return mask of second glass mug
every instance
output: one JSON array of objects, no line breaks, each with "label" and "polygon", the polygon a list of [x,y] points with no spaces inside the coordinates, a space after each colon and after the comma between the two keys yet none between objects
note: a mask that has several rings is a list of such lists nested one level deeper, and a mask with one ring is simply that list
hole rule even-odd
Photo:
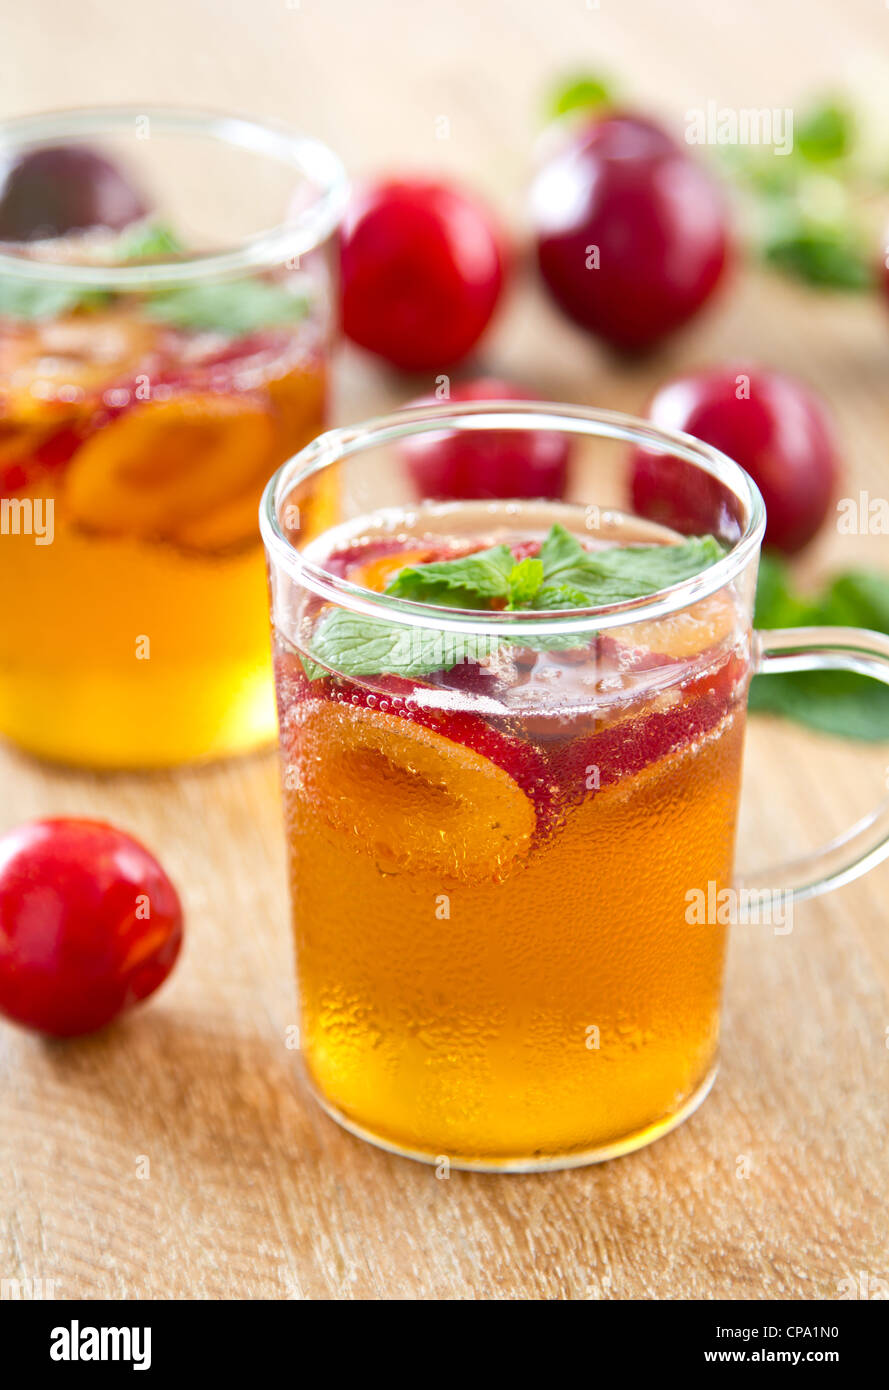
[{"label": "second glass mug", "polygon": [[[715,1077],[727,921],[745,912],[783,923],[791,903],[850,881],[889,853],[889,803],[822,851],[738,883],[732,866],[749,675],[814,668],[853,670],[889,683],[889,638],[856,629],[751,630],[755,579],[765,517],[756,485],[736,464],[707,445],[619,414],[561,405],[498,403],[412,410],[322,435],[270,480],[260,514],[269,567],[303,1062],[320,1104],[351,1131],[397,1153],[465,1168],[519,1172],[579,1165],[627,1153],[671,1130],[703,1101]],[[593,610],[470,612],[421,604],[380,592],[399,567],[459,542],[524,544],[557,521],[574,534],[606,541],[670,540],[671,534],[625,511],[628,445],[665,468],[687,465],[698,525],[721,539],[726,553],[708,569],[661,592]],[[415,452],[449,432],[560,432],[575,450],[567,501],[426,503]],[[300,548],[296,527],[334,467],[342,470],[335,528]],[[405,679],[372,652],[381,635],[386,652],[441,649],[441,671]],[[346,641],[340,661],[316,636],[333,614]],[[368,658],[355,655],[360,633],[371,638]]]},{"label": "second glass mug", "polygon": [[[33,239],[0,243],[0,588],[6,598],[0,628],[0,732],[28,752],[59,761],[103,768],[146,768],[244,751],[274,740],[274,703],[268,653],[264,562],[255,520],[259,497],[272,470],[324,428],[335,287],[333,240],[345,197],[345,173],[335,156],[318,143],[283,128],[220,114],[178,109],[101,108],[19,118],[0,124],[0,163],[62,145],[95,149],[133,181],[129,207],[151,211],[123,228],[68,232],[49,226],[15,232]],[[71,170],[51,154],[41,166],[49,204],[71,198]],[[112,173],[99,174],[94,196],[113,208],[120,195]],[[78,169],[76,193],[83,196],[85,175]]]}]

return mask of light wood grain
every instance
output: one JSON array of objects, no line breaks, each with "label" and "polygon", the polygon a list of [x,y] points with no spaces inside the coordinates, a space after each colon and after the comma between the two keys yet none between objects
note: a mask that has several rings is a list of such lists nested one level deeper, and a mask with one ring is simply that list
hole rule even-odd
[{"label": "light wood grain", "polygon": [[[1,828],[37,814],[106,816],[147,840],[182,887],[188,914],[188,947],[171,983],[152,1004],[106,1035],[61,1047],[0,1026],[0,1277],[54,1280],[56,1297],[585,1298],[834,1298],[845,1276],[889,1276],[886,1139],[889,1128],[889,869],[798,911],[790,937],[739,928],[729,960],[721,1073],[711,1098],[687,1124],[646,1151],[598,1168],[524,1178],[435,1173],[376,1151],[337,1129],[304,1094],[285,1038],[295,1015],[274,755],[162,777],[90,777],[38,766],[8,750],[0,756]],[[871,4],[771,4],[541,3],[282,3],[113,5],[107,0],[72,7],[54,1],[10,10],[0,54],[0,102],[6,112],[92,100],[172,100],[240,108],[293,121],[332,141],[354,168],[426,164],[463,172],[517,221],[540,94],[552,72],[584,62],[620,70],[630,91],[674,116],[712,95],[728,103],[784,105],[840,70],[860,74],[888,37],[889,12]],[[845,448],[850,488],[887,493],[889,317],[880,303],[814,295],[749,272],[689,334],[640,368],[617,366],[556,316],[525,277],[485,349],[485,365],[518,374],[553,396],[638,411],[662,374],[698,361],[756,357],[800,372],[832,402]],[[764,719],[751,730],[740,858],[747,863],[801,847],[845,825],[884,793],[889,750],[840,745]],[[414,392],[352,353],[341,361],[339,418],[377,411]],[[805,565],[813,573],[852,558],[849,540],[828,532]],[[855,541],[854,559],[889,565],[885,538]],[[435,140],[435,117],[450,116],[451,138]],[[140,1155],[150,1160],[150,1178],[137,1177]]]}]

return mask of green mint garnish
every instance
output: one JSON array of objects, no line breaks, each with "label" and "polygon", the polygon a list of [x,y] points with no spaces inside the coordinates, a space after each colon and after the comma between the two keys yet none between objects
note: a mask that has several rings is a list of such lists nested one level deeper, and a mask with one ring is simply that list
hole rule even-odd
[{"label": "green mint garnish", "polygon": [[[724,554],[715,537],[688,538],[674,545],[617,547],[590,552],[562,526],[554,524],[543,543],[539,557],[526,557],[517,563],[508,546],[500,545],[453,560],[405,567],[384,591],[392,596],[449,607],[481,611],[505,607],[514,612],[595,607],[656,592],[704,570]],[[525,637],[460,635],[404,626],[336,609],[321,617],[303,663],[310,680],[325,675],[328,668],[346,676],[392,674],[410,677],[428,675],[468,661],[482,662],[508,645],[529,646],[537,650],[568,650],[583,644],[582,636],[558,634]]]},{"label": "green mint garnish", "polygon": [[854,291],[868,290],[876,284],[873,247],[879,234],[870,209],[885,190],[889,176],[889,145],[880,131],[869,138],[850,101],[830,95],[806,109],[792,125],[792,147],[777,157],[771,145],[720,146],[718,153],[745,196],[747,215],[757,253],[770,265],[813,286]]},{"label": "green mint garnish", "polygon": [[[554,524],[540,551],[549,607],[601,606],[647,595],[669,587],[704,570],[721,558],[724,552],[718,541],[712,536],[688,538],[674,545],[616,547],[593,551],[587,551],[580,541],[559,525]],[[566,591],[564,605],[551,602],[554,587]],[[582,593],[586,599],[585,605],[578,601]]]},{"label": "green mint garnish", "polygon": [[140,222],[133,225],[122,232],[114,246],[111,255],[114,260],[123,262],[155,259],[184,253],[186,249],[172,228],[161,222]]},{"label": "green mint garnish", "polygon": [[857,134],[855,118],[848,105],[836,99],[825,99],[804,113],[803,119],[798,122],[794,134],[795,147],[801,156],[811,163],[823,163],[844,158],[851,153]]},{"label": "green mint garnish", "polygon": [[600,75],[582,74],[563,80],[552,93],[547,103],[547,114],[552,118],[559,119],[567,115],[579,112],[594,112],[612,104],[614,100],[614,89],[612,83]]},{"label": "green mint garnish", "polygon": [[295,295],[283,286],[258,279],[233,279],[216,285],[186,285],[179,289],[162,289],[148,298],[143,311],[151,318],[158,318],[175,327],[198,332],[223,332],[237,336],[251,334],[261,328],[280,328],[307,316],[308,303],[305,295]]},{"label": "green mint garnish", "polygon": [[[0,315],[25,320],[47,320],[67,314],[79,309],[87,310],[103,307],[113,298],[107,291],[80,286],[31,282],[11,275],[0,277]],[[114,262],[138,261],[180,252],[184,249],[172,231],[162,224],[140,222],[126,229],[117,237],[107,252],[107,260]]]},{"label": "green mint garnish", "polygon": [[509,594],[507,607],[511,610],[522,610],[530,608],[542,585],[544,573],[543,562],[537,558],[527,557],[513,566],[508,576]]},{"label": "green mint garnish", "polygon": [[219,331],[239,336],[262,329],[290,325],[304,317],[308,306],[305,296],[294,294],[282,285],[254,279],[227,282],[199,284],[154,292],[146,301],[143,311],[150,317],[161,320],[186,331]]},{"label": "green mint garnish", "polygon": [[49,320],[71,312],[75,309],[98,307],[107,302],[108,296],[101,291],[84,289],[79,287],[31,282],[12,276],[0,275],[0,316],[32,321]]},{"label": "green mint garnish", "polygon": [[[754,676],[750,689],[749,708],[782,715],[827,734],[840,735],[867,741],[889,740],[889,687],[865,676],[842,672],[812,672]],[[799,626],[856,626],[889,633],[889,574],[859,570],[841,573],[810,599],[799,596],[791,585],[787,563],[767,552],[762,555],[757,588],[755,619],[757,627],[766,629]]]},{"label": "green mint garnish", "polygon": [[385,593],[404,599],[438,605],[469,609],[488,608],[491,600],[508,598],[510,590],[510,575],[517,566],[514,557],[507,545],[500,545],[451,561],[436,562],[404,568],[387,587]]},{"label": "green mint garnish", "polygon": [[311,680],[328,674],[326,666],[345,676],[384,674],[407,676],[423,676],[470,661],[485,661],[501,646],[499,639],[482,635],[449,633],[392,624],[384,619],[354,614],[342,609],[334,609],[321,620],[312,637],[310,660],[303,660],[304,669]]},{"label": "green mint garnish", "polygon": [[[150,291],[140,300],[140,309],[146,315],[185,331],[217,331],[237,337],[268,328],[291,325],[304,317],[309,306],[304,295],[295,293],[281,283],[254,278],[210,283]],[[30,283],[14,276],[0,276],[0,316],[31,320],[49,319],[81,309],[98,308],[110,302],[114,296],[102,290],[73,286]],[[125,229],[109,248],[106,259],[113,263],[136,263],[181,254],[185,249],[172,229],[163,224],[142,222]]]}]

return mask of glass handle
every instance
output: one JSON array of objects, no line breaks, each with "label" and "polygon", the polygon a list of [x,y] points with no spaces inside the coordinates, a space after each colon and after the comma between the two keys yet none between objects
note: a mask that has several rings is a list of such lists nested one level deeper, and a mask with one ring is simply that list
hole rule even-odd
[{"label": "glass handle", "polygon": [[[748,893],[768,897],[783,893],[798,901],[817,896],[856,879],[889,855],[889,798],[885,798],[873,811],[816,851],[750,875],[738,875],[738,885]],[[863,629],[836,627],[803,627],[791,629],[767,630],[753,633],[753,674],[776,674],[808,670],[843,670],[869,676],[889,685],[889,636]]]}]

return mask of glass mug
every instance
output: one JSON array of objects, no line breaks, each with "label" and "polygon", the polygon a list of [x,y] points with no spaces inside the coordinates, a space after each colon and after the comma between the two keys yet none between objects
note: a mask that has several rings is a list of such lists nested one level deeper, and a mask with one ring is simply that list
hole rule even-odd
[{"label": "glass mug", "polygon": [[[729,890],[765,911],[845,883],[884,857],[889,847],[889,806],[819,853],[731,887],[746,701],[750,673],[821,668],[855,670],[889,683],[889,638],[848,628],[753,633],[750,622],[765,510],[755,484],[736,464],[706,444],[619,414],[564,405],[495,403],[414,409],[323,435],[282,468],[267,487],[260,517],[269,563],[285,810],[304,1066],[320,1103],[346,1128],[394,1152],[464,1168],[521,1171],[576,1166],[630,1152],[672,1129],[704,1100],[715,1075]],[[589,541],[669,541],[677,536],[627,510],[628,445],[643,453],[648,471],[685,465],[698,526],[721,539],[725,554],[710,567],[660,592],[590,610],[472,612],[422,604],[380,592],[404,565],[503,541],[526,550],[555,521]],[[466,448],[530,433],[559,435],[572,451],[568,486],[559,502],[424,500],[422,450],[465,433]],[[335,527],[299,547],[298,525],[333,466],[343,469]]]},{"label": "glass mug", "polygon": [[[75,167],[51,152],[38,155],[43,202],[93,195],[111,209],[121,199],[142,215],[121,230],[68,231],[40,224],[30,240],[0,241],[0,588],[17,596],[0,619],[0,732],[28,752],[60,761],[103,768],[162,766],[246,750],[274,739],[274,701],[268,653],[264,560],[255,517],[262,490],[273,469],[323,429],[334,304],[333,244],[347,186],[341,164],[324,146],[284,129],[223,115],[168,109],[107,108],[19,118],[0,124],[0,163],[10,164],[60,144],[93,150],[115,167]],[[135,192],[122,196],[114,168],[124,173]]]}]

